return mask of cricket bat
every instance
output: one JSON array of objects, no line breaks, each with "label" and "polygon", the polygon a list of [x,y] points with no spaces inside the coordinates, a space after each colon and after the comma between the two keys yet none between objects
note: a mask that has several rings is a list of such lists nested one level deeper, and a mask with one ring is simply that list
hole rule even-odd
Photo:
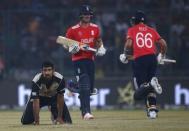
[{"label": "cricket bat", "polygon": [[164,58],[165,59],[162,59],[163,62],[172,63],[176,63],[176,60]]},{"label": "cricket bat", "polygon": [[[172,59],[164,58],[161,60],[166,63],[176,63],[176,60]],[[131,55],[127,55],[128,60],[134,60],[134,57]]]},{"label": "cricket bat", "polygon": [[65,47],[68,47],[74,44],[78,44],[80,46],[81,50],[88,51],[96,52],[97,50],[97,49],[89,47],[90,46],[81,42],[76,41],[62,36],[58,36],[56,41],[59,45],[60,44]]}]

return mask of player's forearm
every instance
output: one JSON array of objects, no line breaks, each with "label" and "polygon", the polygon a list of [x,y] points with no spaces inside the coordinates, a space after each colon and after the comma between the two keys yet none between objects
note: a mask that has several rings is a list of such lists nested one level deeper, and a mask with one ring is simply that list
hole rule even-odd
[{"label": "player's forearm", "polygon": [[124,50],[124,54],[127,55],[132,55],[132,40],[131,39],[127,39],[126,43],[125,41]]},{"label": "player's forearm", "polygon": [[34,99],[33,104],[33,110],[34,120],[35,124],[39,124],[39,114],[40,108],[39,103],[39,99]]},{"label": "player's forearm", "polygon": [[160,47],[161,49],[160,50],[161,54],[165,55],[167,50],[167,45],[165,40],[164,39],[160,39],[158,42],[160,43]]},{"label": "player's forearm", "polygon": [[99,47],[103,46],[103,42],[101,38],[99,38],[95,41],[97,42],[95,43],[97,48],[101,48]]},{"label": "player's forearm", "polygon": [[62,118],[63,107],[64,103],[64,98],[62,94],[58,94],[57,98],[57,102],[58,116],[60,118]]}]

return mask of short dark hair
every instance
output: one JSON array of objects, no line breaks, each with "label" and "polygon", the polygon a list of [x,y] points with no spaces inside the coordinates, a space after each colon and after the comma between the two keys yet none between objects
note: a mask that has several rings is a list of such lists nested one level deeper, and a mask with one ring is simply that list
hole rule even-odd
[{"label": "short dark hair", "polygon": [[52,67],[54,70],[54,64],[52,62],[48,61],[44,61],[42,64],[42,68],[47,67]]}]

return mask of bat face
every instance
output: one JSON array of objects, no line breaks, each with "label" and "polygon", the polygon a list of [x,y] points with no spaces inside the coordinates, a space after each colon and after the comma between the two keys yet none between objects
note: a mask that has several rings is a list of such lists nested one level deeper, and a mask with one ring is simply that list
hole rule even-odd
[{"label": "bat face", "polygon": [[62,45],[64,47],[68,49],[69,47],[76,44],[79,45],[81,50],[88,51],[96,52],[97,50],[88,46],[86,46],[86,44],[73,40],[62,36],[58,36],[57,40],[56,41],[57,43]]},{"label": "bat face", "polygon": [[62,36],[58,36],[57,40],[55,41],[58,43],[62,45],[63,46],[69,47],[70,46],[74,44],[80,45],[80,42],[67,38]]}]

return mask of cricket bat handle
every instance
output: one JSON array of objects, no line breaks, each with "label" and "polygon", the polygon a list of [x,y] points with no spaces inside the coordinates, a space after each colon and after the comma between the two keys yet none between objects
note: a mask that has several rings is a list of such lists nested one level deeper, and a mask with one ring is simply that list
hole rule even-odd
[{"label": "cricket bat handle", "polygon": [[82,46],[81,44],[80,48],[81,46],[81,50],[86,51],[98,52],[96,51],[98,50],[87,45],[86,47],[86,45]]},{"label": "cricket bat handle", "polygon": [[89,47],[88,50],[90,51],[97,52],[97,49],[96,49]]}]

